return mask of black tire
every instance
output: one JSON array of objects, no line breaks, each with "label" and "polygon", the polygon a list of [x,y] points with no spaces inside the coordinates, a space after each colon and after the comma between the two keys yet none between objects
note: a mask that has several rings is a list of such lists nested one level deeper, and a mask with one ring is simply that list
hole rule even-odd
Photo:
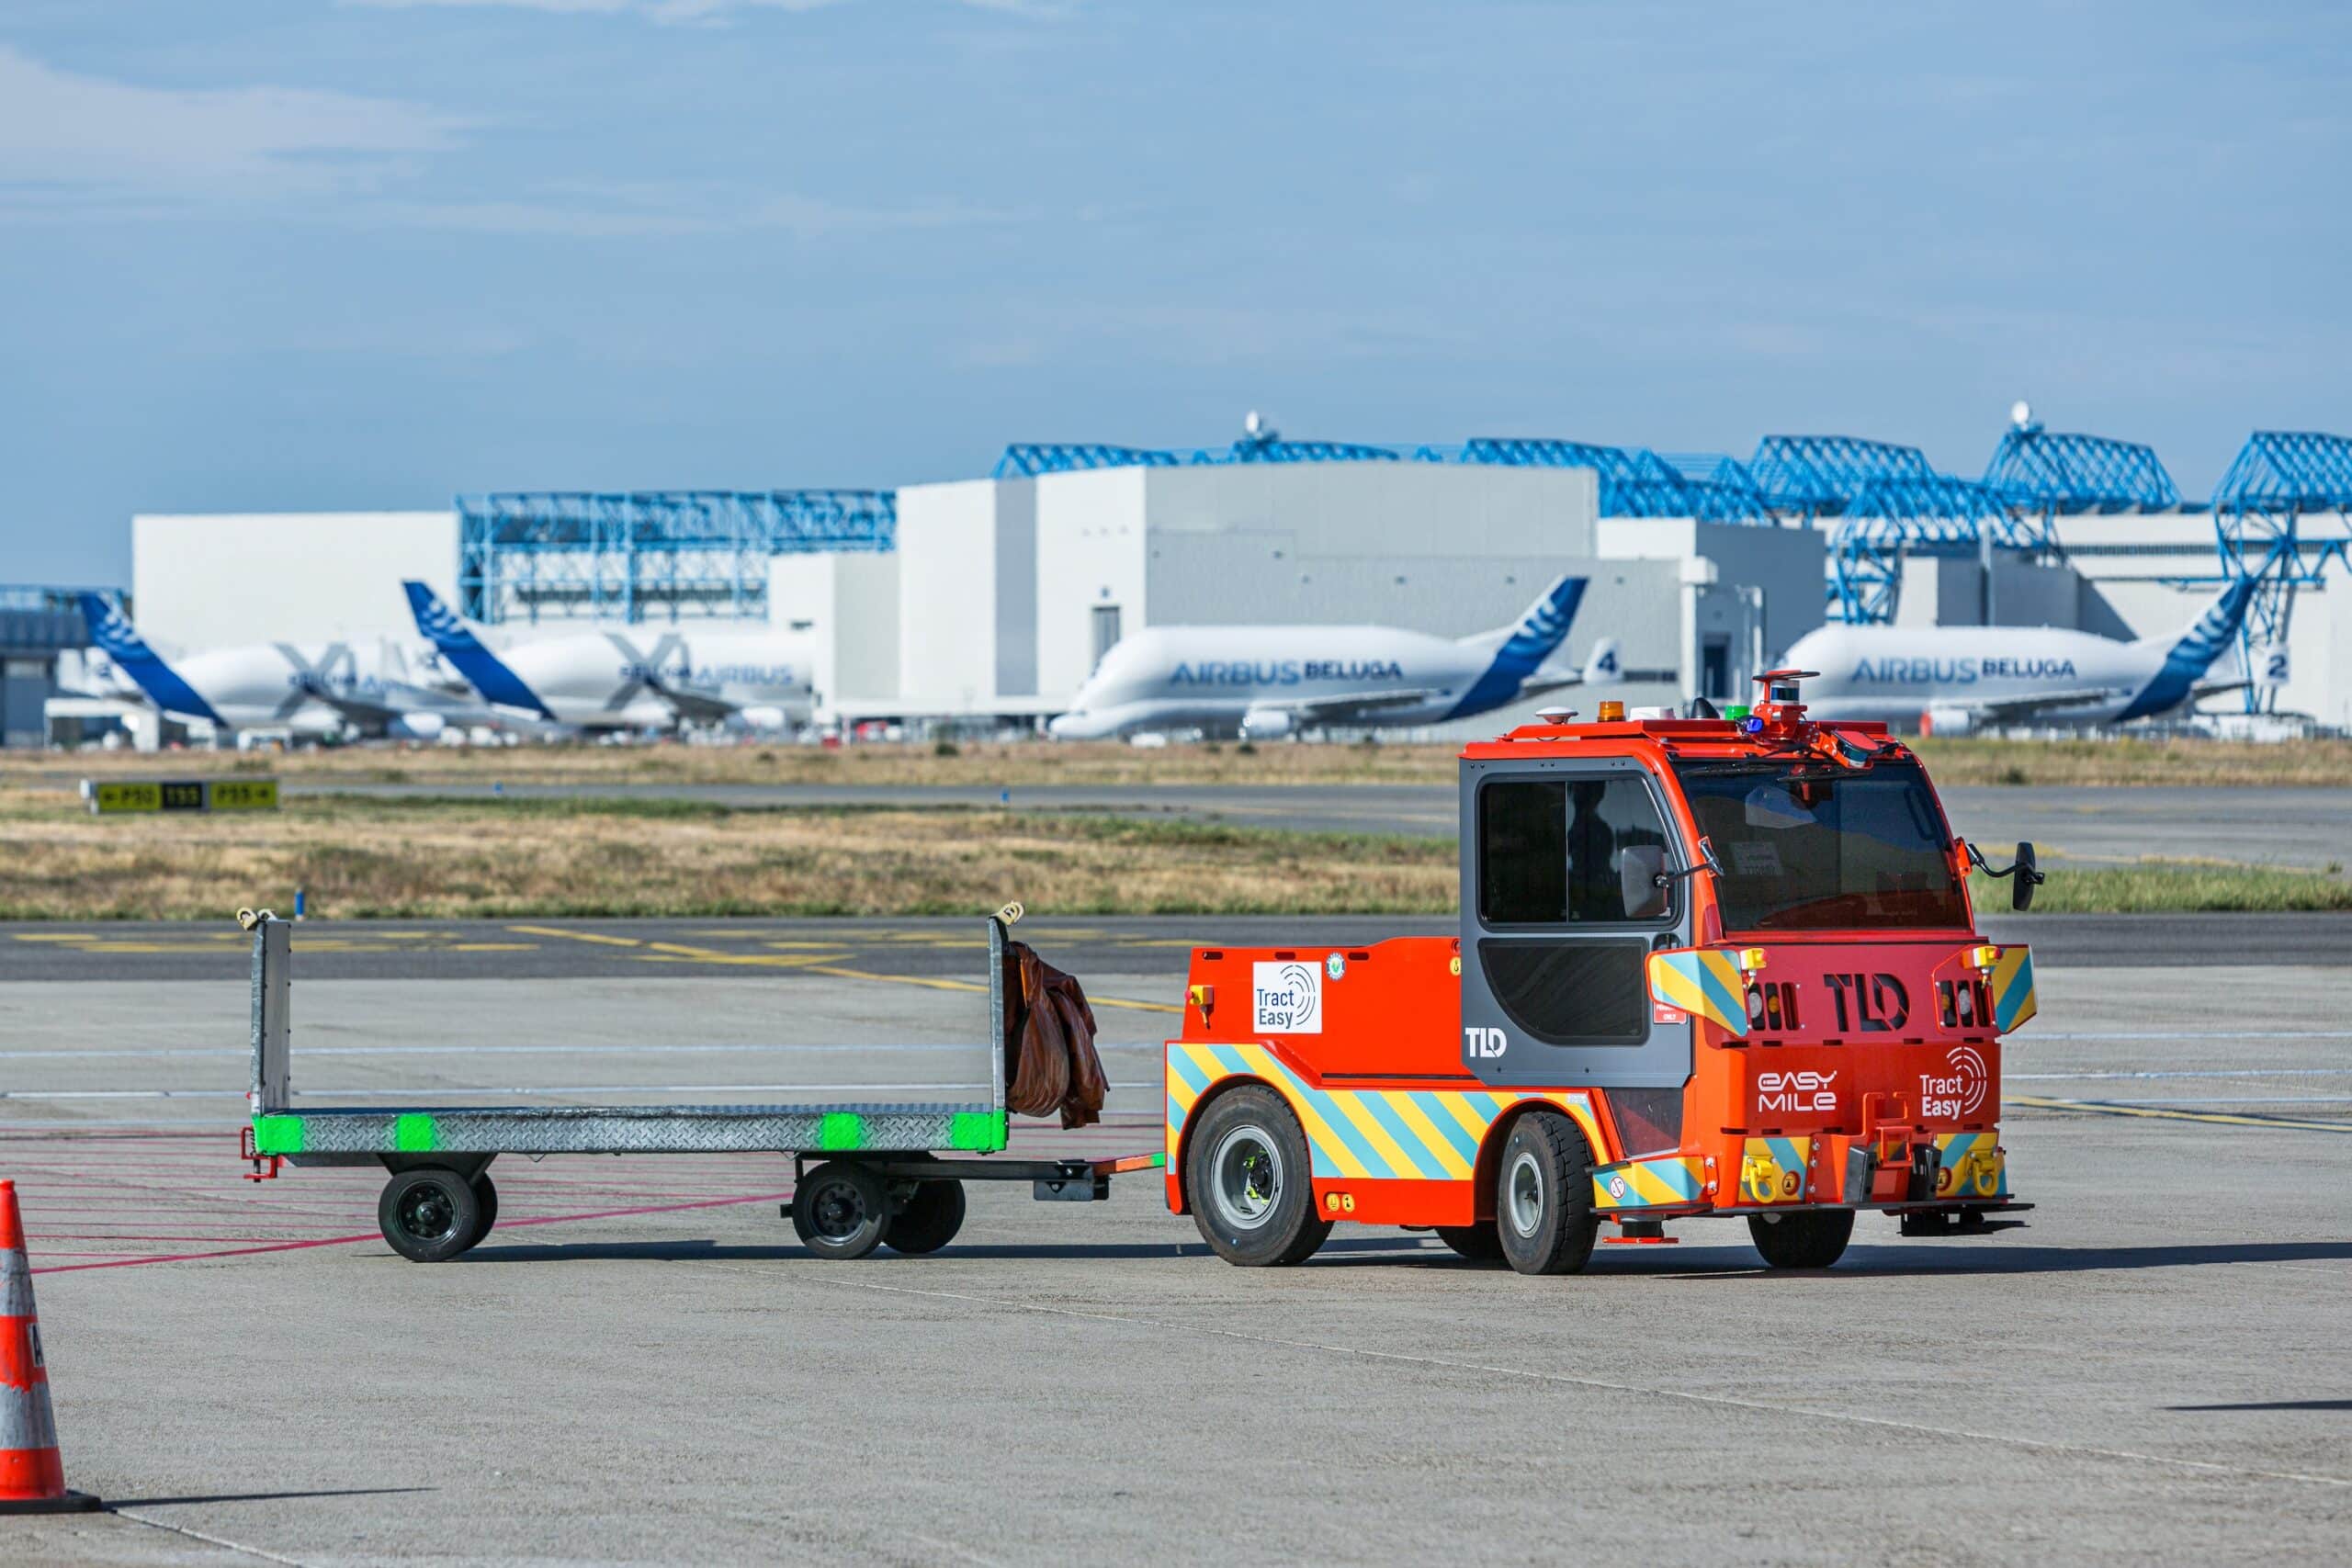
[{"label": "black tire", "polygon": [[1250,1084],[1219,1096],[1192,1129],[1183,1174],[1185,1195],[1201,1235],[1220,1257],[1239,1267],[1288,1266],[1306,1260],[1328,1239],[1332,1224],[1315,1211],[1309,1152],[1304,1134],[1287,1104],[1271,1089]]},{"label": "black tire", "polygon": [[802,1242],[820,1258],[849,1261],[868,1255],[883,1243],[889,1228],[886,1191],[882,1180],[859,1161],[828,1161],[808,1172],[796,1188],[792,1206],[793,1224]]},{"label": "black tire", "polygon": [[455,1258],[474,1243],[481,1222],[481,1201],[472,1183],[457,1172],[444,1168],[416,1168],[393,1175],[383,1189],[379,1206],[379,1227],[388,1244],[401,1256],[414,1262],[437,1262]]},{"label": "black tire", "polygon": [[886,1244],[901,1254],[921,1255],[935,1252],[951,1241],[960,1229],[967,1213],[966,1193],[960,1179],[929,1179],[916,1183],[913,1193],[888,1222]]},{"label": "black tire", "polygon": [[1827,1269],[1836,1263],[1849,1244],[1856,1213],[1849,1209],[1826,1209],[1779,1214],[1757,1213],[1747,1216],[1752,1239],[1767,1265],[1776,1269]]},{"label": "black tire", "polygon": [[1450,1248],[1464,1259],[1484,1263],[1501,1262],[1505,1258],[1501,1239],[1493,1223],[1479,1223],[1465,1226],[1437,1226],[1434,1232]]},{"label": "black tire", "polygon": [[484,1170],[470,1181],[480,1207],[480,1214],[465,1250],[469,1251],[486,1238],[494,1225],[498,1212],[498,1199],[497,1190],[488,1172]]},{"label": "black tire", "polygon": [[1584,1268],[1595,1246],[1599,1226],[1590,1201],[1591,1154],[1587,1139],[1575,1122],[1563,1113],[1538,1111],[1521,1115],[1506,1139],[1497,1176],[1497,1237],[1505,1259],[1522,1275],[1572,1274]]}]

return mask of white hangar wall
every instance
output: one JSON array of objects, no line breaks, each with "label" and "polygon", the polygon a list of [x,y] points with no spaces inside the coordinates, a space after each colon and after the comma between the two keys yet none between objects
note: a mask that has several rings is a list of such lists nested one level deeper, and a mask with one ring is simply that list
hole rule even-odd
[{"label": "white hangar wall", "polygon": [[455,604],[458,522],[454,512],[361,512],[325,513],[143,514],[132,518],[132,592],[136,623],[143,633],[186,650],[271,640],[306,643],[384,637],[413,638],[416,635],[401,581],[418,579]]}]

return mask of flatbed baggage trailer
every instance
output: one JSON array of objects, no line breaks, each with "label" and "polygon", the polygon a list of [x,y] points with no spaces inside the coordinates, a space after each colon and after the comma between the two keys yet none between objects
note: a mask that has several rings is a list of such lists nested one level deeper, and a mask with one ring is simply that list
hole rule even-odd
[{"label": "flatbed baggage trailer", "polygon": [[794,1159],[795,1197],[782,1208],[810,1251],[825,1258],[860,1258],[885,1244],[902,1253],[933,1252],[954,1237],[965,1218],[964,1180],[1028,1180],[1038,1201],[1100,1201],[1114,1174],[1158,1168],[1164,1156],[1154,1153],[1110,1159],[1006,1159],[1009,1133],[1005,966],[1008,922],[1021,918],[1018,905],[988,918],[990,1080],[986,1100],[785,1104],[293,1108],[290,1082],[291,924],[266,912],[240,914],[252,931],[251,1118],[241,1147],[255,1179],[273,1179],[280,1167],[382,1165],[389,1174],[378,1212],[386,1242],[415,1262],[447,1261],[478,1246],[495,1223],[498,1198],[489,1169],[498,1156],[777,1153]]}]

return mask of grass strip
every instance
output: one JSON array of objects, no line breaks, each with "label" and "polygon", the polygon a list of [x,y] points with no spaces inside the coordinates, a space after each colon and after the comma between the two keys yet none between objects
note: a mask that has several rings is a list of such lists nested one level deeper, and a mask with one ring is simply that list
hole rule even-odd
[{"label": "grass strip", "polygon": [[[300,886],[313,913],[340,919],[967,915],[1015,897],[1055,914],[1452,914],[1459,894],[1452,839],[1361,832],[1306,832],[1183,818],[972,808],[739,808],[696,801],[578,798],[478,800],[307,796],[254,816],[92,818],[58,793],[0,792],[0,826],[12,852],[0,859],[0,919],[221,919],[242,905],[288,907]],[[2049,862],[2037,912],[2352,909],[2352,887],[2336,866],[2326,871],[2156,860],[2120,867]],[[2008,886],[1979,878],[1973,890],[1984,909],[2006,909]]]}]

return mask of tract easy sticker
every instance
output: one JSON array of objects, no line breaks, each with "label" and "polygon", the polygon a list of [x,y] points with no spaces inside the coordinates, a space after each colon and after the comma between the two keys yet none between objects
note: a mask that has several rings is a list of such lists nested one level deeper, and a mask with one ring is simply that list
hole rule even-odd
[{"label": "tract easy sticker", "polygon": [[1989,1089],[1989,1072],[1982,1055],[1973,1046],[1962,1045],[1951,1050],[1941,1071],[1919,1075],[1922,1114],[1928,1117],[1956,1119],[1973,1114],[1984,1103]]},{"label": "tract easy sticker", "polygon": [[1253,1027],[1260,1032],[1291,1033],[1321,1033],[1321,971],[1313,964],[1294,961],[1253,963]]}]

